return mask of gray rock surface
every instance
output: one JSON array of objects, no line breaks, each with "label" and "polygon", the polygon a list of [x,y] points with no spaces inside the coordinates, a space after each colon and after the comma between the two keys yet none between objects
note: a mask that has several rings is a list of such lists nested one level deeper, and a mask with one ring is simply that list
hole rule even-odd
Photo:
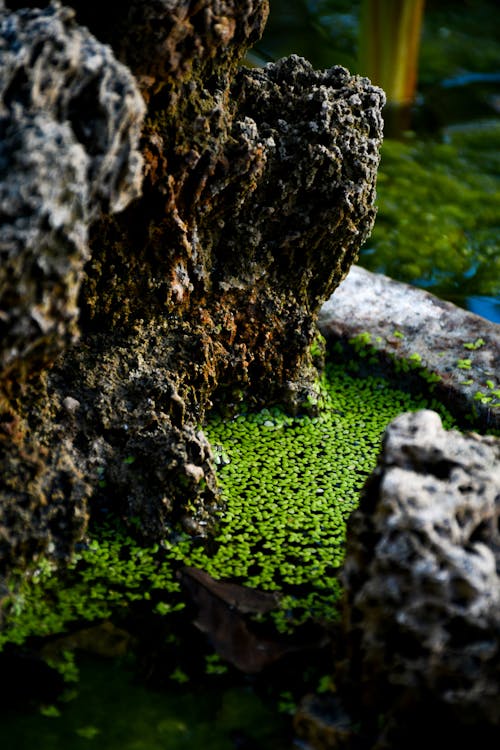
[{"label": "gray rock surface", "polygon": [[[252,166],[254,182],[238,197],[231,215],[227,216],[221,241],[226,261],[222,282],[227,289],[233,274],[238,287],[250,283],[263,287],[261,278],[265,270],[274,292],[297,301],[300,327],[306,322],[302,306],[314,313],[345,276],[358,254],[359,248],[371,231],[375,217],[375,187],[382,123],[381,110],[386,96],[365,78],[350,75],[346,69],[339,66],[317,72],[308,61],[295,54],[260,69],[242,69],[236,79],[232,94],[239,103],[233,133],[240,154],[244,148],[257,155]],[[248,264],[248,252],[240,252],[243,245],[254,249],[249,257],[258,256],[259,263]]]},{"label": "gray rock surface", "polygon": [[346,591],[344,628],[349,650],[343,668],[344,683],[351,691],[351,708],[386,717],[386,723],[376,747],[390,747],[412,736],[429,736],[432,747],[432,732],[422,724],[422,717],[438,716],[438,729],[448,736],[479,726],[493,738],[500,730],[500,442],[497,438],[443,431],[438,415],[428,410],[396,417],[386,431],[379,465],[367,485],[359,508],[349,520],[343,578]]},{"label": "gray rock surface", "polygon": [[377,353],[381,360],[393,366],[407,379],[413,374],[419,377],[420,386],[430,379],[435,394],[457,416],[467,419],[470,426],[483,430],[500,428],[500,326],[419,289],[380,274],[373,273],[354,265],[344,281],[320,310],[319,327],[331,346],[337,342],[347,343],[361,334],[367,338],[366,349]]},{"label": "gray rock surface", "polygon": [[[76,539],[81,537],[88,519],[86,504],[91,487],[69,437],[60,427],[61,409],[51,436],[46,429],[58,399],[39,397],[46,381],[45,370],[78,335],[79,295],[86,262],[90,256],[88,237],[90,223],[103,211],[118,212],[140,194],[143,162],[137,147],[145,106],[129,70],[115,59],[110,48],[97,41],[88,31],[74,24],[73,11],[54,3],[44,9],[23,9],[14,14],[0,7],[0,476],[0,568],[12,560],[21,565],[41,551],[66,555]],[[66,400],[62,413],[81,414],[77,400]]]},{"label": "gray rock surface", "polygon": [[87,242],[89,223],[102,211],[120,211],[140,193],[142,160],[137,148],[145,107],[133,78],[126,68],[114,58],[112,51],[74,23],[74,11],[54,3],[45,9],[25,9],[15,13],[0,9],[0,238],[0,378],[23,378],[54,358],[77,333],[78,297],[83,267],[90,254]]}]

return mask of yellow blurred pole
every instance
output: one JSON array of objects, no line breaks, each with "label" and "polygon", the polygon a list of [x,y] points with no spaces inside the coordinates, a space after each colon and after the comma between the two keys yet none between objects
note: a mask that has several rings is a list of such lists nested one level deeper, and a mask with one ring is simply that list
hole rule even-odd
[{"label": "yellow blurred pole", "polygon": [[417,81],[418,61],[424,4],[424,0],[363,0],[361,8],[359,48],[360,72],[370,78],[372,82],[385,90],[388,104],[390,109],[409,112],[409,108],[414,101]]}]

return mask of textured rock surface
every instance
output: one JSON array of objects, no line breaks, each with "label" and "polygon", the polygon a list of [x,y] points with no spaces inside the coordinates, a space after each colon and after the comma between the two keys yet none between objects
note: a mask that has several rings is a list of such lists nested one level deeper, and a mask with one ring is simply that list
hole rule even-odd
[{"label": "textured rock surface", "polygon": [[[224,0],[157,0],[148,4],[132,0],[120,3],[120,18],[111,24],[87,3],[72,2],[77,18],[132,71],[149,106],[141,140],[144,163],[143,195],[117,217],[104,211],[90,229],[90,254],[78,299],[81,341],[63,355],[41,381],[10,397],[7,428],[15,437],[10,456],[24,449],[24,433],[46,449],[39,471],[59,477],[53,445],[66,465],[77,465],[86,489],[91,486],[94,511],[114,509],[148,538],[163,537],[179,518],[190,532],[203,533],[218,499],[209,445],[199,428],[211,401],[223,392],[231,398],[287,398],[294,404],[310,394],[313,371],[309,350],[319,306],[341,280],[372,225],[383,94],[365,79],[353,77],[339,67],[318,74],[307,62],[295,57],[259,71],[237,70],[247,46],[260,36],[267,14],[267,2]],[[19,506],[26,502],[26,485],[20,480],[15,487]],[[85,512],[84,502],[69,500],[70,514]],[[9,477],[20,472],[15,464],[7,466]],[[50,491],[42,497],[44,506],[52,505]]]},{"label": "textured rock surface", "polygon": [[134,80],[127,69],[114,58],[110,50],[74,23],[72,10],[52,7],[44,11],[0,12],[0,209],[2,217],[0,228],[0,377],[5,384],[7,375],[23,379],[23,371],[32,377],[37,367],[51,360],[76,335],[77,301],[84,263],[90,256],[88,245],[88,225],[102,211],[116,211],[122,209],[139,194],[142,178],[142,159],[137,149],[145,107]]},{"label": "textured rock surface", "polygon": [[359,509],[350,517],[344,575],[346,598],[344,626],[349,647],[343,677],[351,692],[351,709],[373,717],[384,715],[386,724],[375,747],[421,746],[423,738],[435,748],[440,740],[467,737],[481,726],[484,738],[497,738],[500,727],[499,694],[500,668],[500,442],[495,438],[444,431],[435,412],[425,411],[399,416],[388,428],[379,465],[368,484]]},{"label": "textured rock surface", "polygon": [[306,695],[301,702],[295,714],[293,724],[295,734],[308,750],[352,750],[358,739],[354,730],[351,719],[345,712],[341,706],[337,696],[313,695]]},{"label": "textured rock surface", "polygon": [[27,10],[15,14],[0,10],[0,214],[0,495],[0,564],[11,557],[21,562],[40,549],[67,551],[86,525],[85,499],[91,487],[70,450],[70,440],[56,424],[48,436],[45,421],[53,418],[46,396],[39,397],[38,375],[78,334],[78,299],[85,263],[90,256],[87,228],[100,211],[118,211],[139,195],[142,177],[142,158],[137,148],[145,107],[131,73],[113,57],[112,51],[74,23],[73,11],[53,6],[43,11]]},{"label": "textured rock surface", "polygon": [[346,279],[321,309],[319,316],[319,328],[331,345],[340,342],[346,343],[359,335],[369,335],[369,346],[379,353],[382,359],[393,364],[407,376],[409,371],[432,378],[434,393],[458,417],[464,418],[477,429],[485,430],[500,429],[500,326],[415,287],[355,266],[350,271]]}]

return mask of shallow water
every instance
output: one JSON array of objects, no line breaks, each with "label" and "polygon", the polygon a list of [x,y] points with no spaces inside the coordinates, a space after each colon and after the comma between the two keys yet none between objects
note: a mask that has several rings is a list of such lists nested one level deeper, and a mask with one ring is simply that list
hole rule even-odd
[{"label": "shallow water", "polygon": [[132,670],[121,663],[87,658],[80,660],[80,676],[77,693],[64,704],[43,706],[37,711],[12,710],[7,714],[0,714],[0,739],[3,750],[144,750],[290,750],[291,743],[288,738],[287,719],[269,709],[244,680],[230,687],[214,684],[178,686],[156,691],[145,687],[136,681]]}]

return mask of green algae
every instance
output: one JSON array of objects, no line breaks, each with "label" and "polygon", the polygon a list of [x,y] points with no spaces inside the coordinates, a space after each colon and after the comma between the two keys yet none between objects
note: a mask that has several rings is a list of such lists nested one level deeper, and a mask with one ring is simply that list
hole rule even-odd
[{"label": "green algae", "polygon": [[431,289],[434,293],[452,300],[461,301],[468,295],[480,294],[493,297],[500,294],[500,250],[498,238],[498,206],[500,198],[500,172],[497,158],[481,159],[478,154],[496,153],[500,141],[500,124],[490,123],[473,133],[451,133],[448,143],[385,141],[382,150],[382,158],[378,181],[378,217],[371,239],[361,254],[361,264],[373,271],[381,271],[395,278]]}]

